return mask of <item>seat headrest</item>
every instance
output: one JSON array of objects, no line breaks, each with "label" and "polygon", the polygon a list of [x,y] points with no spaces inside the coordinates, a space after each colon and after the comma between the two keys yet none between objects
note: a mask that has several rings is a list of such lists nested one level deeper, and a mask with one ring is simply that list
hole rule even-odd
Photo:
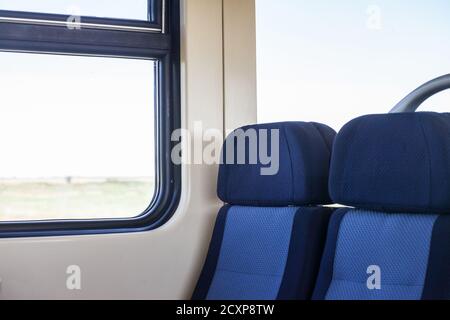
[{"label": "seat headrest", "polygon": [[219,170],[218,195],[221,200],[229,204],[247,206],[277,206],[330,204],[328,189],[329,166],[331,155],[331,150],[336,132],[327,126],[316,123],[294,122],[286,122],[249,126],[238,129],[227,137],[222,152],[222,163]]},{"label": "seat headrest", "polygon": [[360,117],[348,123],[338,134],[335,141],[330,171],[330,193],[333,200],[337,203],[350,206],[391,212],[442,213],[450,211],[450,114],[442,114],[427,112],[413,113],[371,115]]}]

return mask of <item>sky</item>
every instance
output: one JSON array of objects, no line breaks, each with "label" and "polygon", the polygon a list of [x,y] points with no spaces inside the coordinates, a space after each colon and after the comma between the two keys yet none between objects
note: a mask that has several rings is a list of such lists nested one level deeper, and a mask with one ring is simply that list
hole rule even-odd
[{"label": "sky", "polygon": [[[2,91],[2,102],[0,110],[0,178],[20,178],[101,177],[127,178],[138,177],[153,177],[155,173],[154,148],[154,62],[147,60],[12,53],[0,52],[0,87]],[[11,10],[135,19],[147,20],[147,0],[0,0],[0,9]]]},{"label": "sky", "polygon": [[154,62],[147,60],[89,57],[80,57],[53,55],[0,52],[0,86],[2,93],[0,112],[0,177],[6,178],[81,177],[154,177]]},{"label": "sky", "polygon": [[[363,114],[387,112],[408,93],[421,84],[433,78],[450,72],[450,2],[446,0],[339,0],[256,0],[257,18],[258,108],[258,122],[269,122],[291,120],[323,122],[338,130],[349,120]],[[2,91],[2,103],[0,109],[0,178],[85,177],[145,177],[154,175],[154,121],[153,62],[144,60],[43,55],[2,52],[0,56],[0,87]],[[147,0],[0,0],[0,9],[18,10],[146,20]],[[422,110],[450,111],[450,93],[446,92],[432,99],[423,106]]]},{"label": "sky", "polygon": [[[338,130],[348,121],[360,115],[387,112],[406,95],[424,82],[450,72],[450,1],[446,0],[314,0],[256,0],[257,20],[258,102],[258,122],[267,122],[293,120],[323,122]],[[450,111],[450,92],[444,92],[428,101],[420,110]]]}]

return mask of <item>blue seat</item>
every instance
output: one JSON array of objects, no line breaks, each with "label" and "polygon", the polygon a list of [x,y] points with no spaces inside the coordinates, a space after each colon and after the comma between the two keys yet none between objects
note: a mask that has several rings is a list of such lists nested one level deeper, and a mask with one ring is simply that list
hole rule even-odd
[{"label": "blue seat", "polygon": [[330,195],[334,201],[355,208],[341,209],[333,215],[330,223],[326,246],[313,299],[344,300],[409,300],[450,299],[450,115],[425,112],[365,116],[351,121],[338,134],[335,141],[330,171]]},{"label": "blue seat", "polygon": [[[193,296],[193,300],[245,300],[310,299],[313,291],[325,240],[327,227],[332,210],[318,205],[331,203],[328,193],[328,175],[332,144],[336,133],[327,126],[315,123],[288,122],[284,123],[249,126],[238,130],[227,138],[222,154],[224,162],[219,169],[218,195],[226,204],[221,210],[218,216],[206,261]],[[259,153],[277,155],[272,160],[272,169],[268,170],[267,161],[253,161],[249,149]],[[239,161],[238,150],[242,151],[244,145],[246,162]],[[254,140],[256,136],[258,141],[258,148],[254,149],[249,141]],[[267,150],[262,145],[267,141]]]}]

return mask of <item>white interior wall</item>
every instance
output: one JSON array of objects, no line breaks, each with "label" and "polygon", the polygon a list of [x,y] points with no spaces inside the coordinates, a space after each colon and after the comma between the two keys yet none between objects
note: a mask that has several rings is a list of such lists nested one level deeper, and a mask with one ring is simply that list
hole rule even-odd
[{"label": "white interior wall", "polygon": [[[38,238],[0,239],[0,299],[188,299],[197,280],[209,242],[215,217],[221,204],[216,196],[217,166],[197,165],[185,166],[183,168],[183,192],[179,208],[168,224],[156,230],[144,233]],[[224,122],[229,129],[244,124],[256,122],[256,64],[254,48],[254,0],[182,0],[182,126],[192,131],[194,122],[202,121],[203,127],[223,130]],[[69,291],[66,287],[66,268],[70,265],[81,266],[81,291]]]},{"label": "white interior wall", "polygon": [[244,125],[253,124],[257,122],[257,75],[256,52],[256,31],[255,0],[224,0],[224,61],[225,109],[225,124],[226,130],[233,130]]}]

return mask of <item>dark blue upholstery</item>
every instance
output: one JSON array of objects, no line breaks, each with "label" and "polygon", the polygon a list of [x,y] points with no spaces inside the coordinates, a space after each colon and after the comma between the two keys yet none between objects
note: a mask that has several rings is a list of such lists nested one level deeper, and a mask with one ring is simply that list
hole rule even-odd
[{"label": "dark blue upholstery", "polygon": [[293,207],[272,208],[240,207],[235,206],[229,209],[221,248],[213,279],[209,288],[207,299],[222,300],[228,299],[238,300],[272,300],[276,299],[282,280],[288,256],[291,233],[297,208]]},{"label": "dark blue upholstery", "polygon": [[[327,192],[328,170],[334,133],[329,127],[313,123],[288,123],[249,126],[238,132],[239,136],[249,129],[276,129],[279,133],[279,169],[275,175],[263,176],[260,169],[265,166],[261,163],[251,164],[226,163],[220,166],[218,193],[221,199],[228,203],[219,213],[205,264],[193,296],[193,300],[270,300],[281,299],[286,300],[311,298],[320,263],[329,221],[333,209],[312,206],[319,203],[328,203],[330,199]],[[269,151],[275,151],[277,141],[272,141]],[[267,139],[262,133],[256,130],[258,139]],[[224,147],[223,157],[226,158],[228,148]],[[301,208],[299,204],[309,205]],[[274,137],[269,134],[268,139]]]},{"label": "dark blue upholstery", "polygon": [[313,296],[313,300],[325,300],[331,283],[333,279],[334,260],[338,238],[340,225],[345,215],[350,209],[338,209],[332,216],[330,220],[329,225],[326,241],[319,272],[315,287]]},{"label": "dark blue upholstery", "polygon": [[[336,300],[389,300],[393,299],[410,300],[420,300],[424,289],[432,237],[433,228],[438,217],[434,215],[408,214],[386,214],[361,210],[349,210],[344,214],[340,224],[334,224],[331,233],[338,235],[331,246],[327,247],[325,255],[334,258],[322,266],[321,278],[327,277],[326,292],[322,289],[317,289],[314,298]],[[368,267],[374,265],[379,266],[381,270],[381,290],[372,290],[368,288],[367,283],[368,276],[367,271]],[[319,279],[318,283],[324,281]]]},{"label": "dark blue upholstery", "polygon": [[210,286],[214,276],[218,261],[223,238],[224,234],[226,217],[230,206],[225,206],[221,208],[218,214],[209,248],[208,255],[202,271],[201,275],[197,283],[192,299],[195,300],[206,300]]},{"label": "dark blue upholstery", "polygon": [[424,113],[411,113],[363,116],[348,123],[336,137],[332,158],[330,173],[330,195],[335,202],[355,207],[395,212],[422,212],[445,213],[450,212],[450,114]]},{"label": "dark blue upholstery", "polygon": [[[370,212],[365,210],[341,209],[333,215],[330,222],[327,240],[318,278],[313,297],[314,300],[446,300],[450,299],[450,215],[412,214],[399,214],[376,212]],[[368,277],[366,270],[371,265],[378,265],[381,269],[381,290],[370,290],[366,284]]]},{"label": "dark blue upholstery", "polygon": [[427,274],[424,291],[422,297],[423,300],[450,300],[450,215],[441,215],[437,220],[433,232]]},{"label": "dark blue upholstery", "polygon": [[305,300],[311,297],[319,267],[323,249],[328,223],[332,210],[323,208],[273,207],[250,207],[226,206],[221,211],[217,220],[207,259],[193,296],[193,300],[290,300],[294,299]]},{"label": "dark blue upholstery", "polygon": [[[405,114],[371,115],[355,119],[345,126],[337,136],[334,146],[330,172],[330,192],[333,200],[342,204],[356,207],[356,209],[342,209],[335,214],[331,220],[324,254],[313,298],[336,300],[397,300],[450,299],[450,218],[450,172],[450,118],[449,114],[425,113],[409,113]],[[373,279],[368,272],[374,267],[379,268],[379,287],[375,288],[370,285]]]},{"label": "dark blue upholstery", "polygon": [[290,246],[282,283],[278,292],[277,300],[293,300],[291,299],[305,300],[311,298],[316,281],[326,238],[328,223],[334,211],[333,209],[320,207],[303,207],[298,210],[295,216],[290,241]]},{"label": "dark blue upholstery", "polygon": [[[272,206],[329,204],[328,187],[329,166],[331,154],[331,149],[335,134],[334,130],[324,125],[316,123],[293,122],[279,123],[249,126],[242,128],[227,138],[227,142],[233,139],[245,138],[245,133],[249,134],[249,130],[256,130],[258,139],[261,138],[260,130],[268,130],[269,140],[269,150],[273,149],[271,142],[271,130],[278,130],[280,138],[275,140],[279,143],[279,169],[277,175],[261,175],[261,168],[268,167],[259,162],[254,164],[239,165],[234,157],[234,164],[226,164],[220,165],[218,187],[218,196],[222,201],[236,205],[251,206]],[[224,163],[229,152],[225,142],[222,154]],[[232,151],[236,154],[238,144],[234,142]]]}]

